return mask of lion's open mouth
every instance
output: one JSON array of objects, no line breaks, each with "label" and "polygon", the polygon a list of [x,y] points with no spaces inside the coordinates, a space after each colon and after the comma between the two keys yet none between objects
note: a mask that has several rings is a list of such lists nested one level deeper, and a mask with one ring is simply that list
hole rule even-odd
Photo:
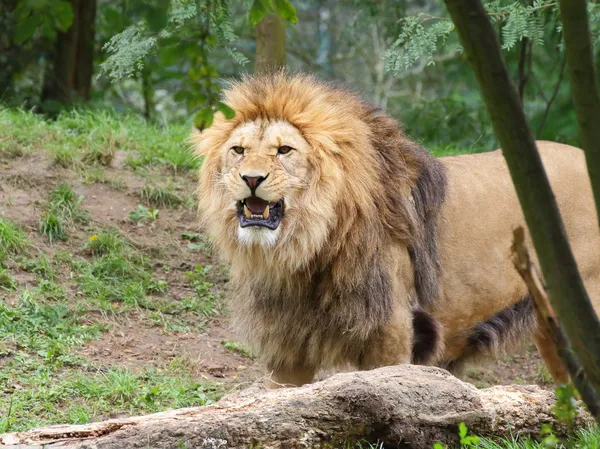
[{"label": "lion's open mouth", "polygon": [[277,229],[283,216],[284,210],[284,202],[282,198],[276,202],[269,202],[260,198],[255,196],[251,196],[242,201],[238,201],[238,215],[241,227],[258,226],[265,227],[272,230]]}]

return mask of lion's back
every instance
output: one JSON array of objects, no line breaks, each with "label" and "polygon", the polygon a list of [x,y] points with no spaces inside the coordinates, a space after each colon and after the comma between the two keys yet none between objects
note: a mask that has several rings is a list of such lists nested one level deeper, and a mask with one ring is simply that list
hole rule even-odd
[{"label": "lion's back", "polygon": [[[449,178],[440,227],[440,249],[444,269],[442,274],[443,296],[437,308],[439,319],[449,327],[463,327],[488,319],[490,310],[501,310],[512,305],[526,295],[527,291],[512,264],[511,256],[512,232],[516,227],[526,225],[510,174],[501,150],[485,153],[441,158]],[[579,266],[593,301],[600,309],[600,265],[597,260],[600,241],[592,194],[583,151],[575,147],[540,140],[537,144]]]}]

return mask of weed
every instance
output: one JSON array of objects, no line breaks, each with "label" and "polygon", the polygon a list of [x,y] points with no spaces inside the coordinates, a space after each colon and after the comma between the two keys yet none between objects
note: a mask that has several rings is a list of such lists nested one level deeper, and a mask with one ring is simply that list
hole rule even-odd
[{"label": "weed", "polygon": [[150,209],[142,205],[138,205],[136,209],[129,213],[129,219],[139,224],[146,222],[153,222],[157,220],[159,213],[157,209],[150,208]]},{"label": "weed", "polygon": [[38,276],[50,281],[54,280],[55,274],[50,262],[48,258],[44,255],[40,255],[37,259],[27,261],[21,265],[21,268],[26,271],[36,274]]},{"label": "weed", "polygon": [[175,193],[173,185],[169,185],[162,187],[146,185],[140,190],[140,199],[144,202],[156,207],[166,207],[175,208],[184,204],[185,200]]},{"label": "weed", "polygon": [[21,157],[25,154],[23,146],[20,145],[19,142],[14,139],[0,139],[0,156],[7,159],[11,159]]},{"label": "weed", "polygon": [[123,238],[116,229],[106,229],[90,236],[86,245],[85,250],[93,255],[98,256],[104,255],[110,253],[120,253],[129,245]]},{"label": "weed", "polygon": [[222,340],[221,343],[225,348],[242,356],[254,360],[256,357],[250,351],[237,342],[230,340]]},{"label": "weed", "polygon": [[197,233],[190,232],[186,232],[181,235],[182,240],[187,240],[191,243],[186,244],[187,248],[193,251],[199,251],[207,257],[212,257],[212,248],[210,240],[207,237]]},{"label": "weed", "polygon": [[64,168],[74,168],[79,165],[77,160],[76,155],[72,149],[65,147],[59,146],[51,151],[52,161],[52,165]]},{"label": "weed", "polygon": [[11,275],[9,270],[5,268],[0,265],[0,290],[4,289],[5,290],[13,290],[16,288],[16,284],[14,280]]},{"label": "weed", "polygon": [[8,255],[16,255],[25,250],[28,244],[28,240],[24,232],[12,222],[7,219],[0,217],[0,262]]},{"label": "weed", "polygon": [[110,183],[109,178],[105,170],[100,167],[93,166],[78,171],[83,183],[87,185],[97,183]]},{"label": "weed", "polygon": [[52,210],[48,210],[42,217],[39,226],[39,233],[43,236],[47,237],[51,244],[52,243],[58,241],[66,241],[67,237],[64,226],[63,220],[56,212]]},{"label": "weed", "polygon": [[115,148],[110,146],[102,145],[93,145],[89,150],[85,152],[82,158],[82,162],[88,165],[94,165],[109,166],[114,158],[115,152]]},{"label": "weed", "polygon": [[89,219],[88,214],[82,209],[81,204],[83,199],[83,195],[77,195],[69,185],[65,183],[60,183],[54,190],[50,192],[49,201],[49,206],[52,211],[62,218],[71,223],[87,223]]}]

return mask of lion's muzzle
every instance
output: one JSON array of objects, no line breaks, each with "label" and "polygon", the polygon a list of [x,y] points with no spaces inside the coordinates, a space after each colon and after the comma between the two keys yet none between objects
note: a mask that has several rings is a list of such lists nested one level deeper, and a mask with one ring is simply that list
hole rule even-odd
[{"label": "lion's muzzle", "polygon": [[238,201],[238,205],[237,210],[241,228],[253,226],[264,227],[273,230],[277,229],[281,222],[284,212],[284,200],[281,199],[276,202],[270,202],[259,197],[255,196],[250,196],[241,201]]}]

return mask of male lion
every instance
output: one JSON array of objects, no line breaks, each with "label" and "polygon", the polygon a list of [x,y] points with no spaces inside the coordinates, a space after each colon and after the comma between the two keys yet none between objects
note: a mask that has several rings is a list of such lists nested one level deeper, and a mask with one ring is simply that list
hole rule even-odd
[{"label": "male lion", "polygon": [[[513,229],[525,222],[501,151],[437,159],[404,135],[393,119],[344,90],[303,75],[278,73],[245,78],[227,88],[223,100],[237,112],[232,121],[218,115],[210,129],[195,134],[197,153],[205,159],[200,173],[199,204],[203,221],[221,255],[231,264],[231,310],[235,328],[257,349],[272,374],[270,386],[309,384],[319,369],[351,366],[360,369],[403,363],[435,364],[455,371],[467,358],[491,353],[531,332],[554,377],[565,378],[536,324],[531,301],[525,286],[512,264],[510,254]],[[583,151],[552,142],[537,142],[588,291],[598,307],[600,239]]]}]

